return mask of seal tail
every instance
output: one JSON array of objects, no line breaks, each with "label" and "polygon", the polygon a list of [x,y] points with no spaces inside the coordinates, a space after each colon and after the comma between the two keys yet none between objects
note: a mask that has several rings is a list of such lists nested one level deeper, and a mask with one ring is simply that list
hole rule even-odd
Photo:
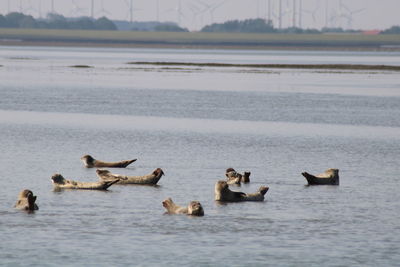
[{"label": "seal tail", "polygon": [[125,168],[126,167],[137,160],[138,159],[131,159],[133,160],[129,160],[121,162],[121,167]]},{"label": "seal tail", "polygon": [[315,176],[310,174],[306,172],[302,172],[302,174],[306,179],[309,183],[313,181],[313,180],[317,178]]}]

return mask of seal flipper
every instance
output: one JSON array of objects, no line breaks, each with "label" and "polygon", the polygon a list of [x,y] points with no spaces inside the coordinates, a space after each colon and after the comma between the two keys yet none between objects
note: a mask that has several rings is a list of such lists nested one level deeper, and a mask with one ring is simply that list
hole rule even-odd
[{"label": "seal flipper", "polygon": [[302,174],[307,180],[310,179],[315,179],[316,177],[315,176],[310,174],[306,172],[303,172]]},{"label": "seal flipper", "polygon": [[103,189],[106,190],[112,185],[120,181],[120,179],[116,179],[111,181],[110,180],[106,180],[101,182],[103,186]]},{"label": "seal flipper", "polygon": [[242,192],[236,192],[232,191],[232,193],[233,193],[235,198],[242,198],[246,196],[246,194]]}]

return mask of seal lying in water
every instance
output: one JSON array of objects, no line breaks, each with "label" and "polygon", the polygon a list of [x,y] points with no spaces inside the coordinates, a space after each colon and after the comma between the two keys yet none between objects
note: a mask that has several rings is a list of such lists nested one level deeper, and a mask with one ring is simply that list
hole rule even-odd
[{"label": "seal lying in water", "polygon": [[228,184],[232,184],[249,183],[250,181],[250,179],[249,179],[251,172],[244,172],[244,174],[241,174],[237,172],[232,168],[228,168],[226,171],[226,175]]},{"label": "seal lying in water", "polygon": [[68,180],[64,178],[61,174],[54,174],[51,178],[55,189],[78,189],[99,190],[105,190],[115,183],[116,183],[120,180],[119,179],[115,179],[111,181],[86,182],[79,182],[72,180]]},{"label": "seal lying in water", "polygon": [[94,159],[92,156],[88,155],[84,155],[81,159],[83,162],[85,166],[85,167],[90,168],[96,167],[97,168],[104,167],[121,168],[125,168],[129,165],[137,160],[137,159],[121,161],[119,162],[105,162],[98,160]]},{"label": "seal lying in water", "polygon": [[197,201],[191,201],[188,206],[189,207],[183,207],[176,205],[170,197],[162,202],[163,205],[167,211],[168,214],[184,214],[196,216],[204,216],[204,211],[202,205]]},{"label": "seal lying in water", "polygon": [[324,173],[316,175],[315,176],[310,174],[306,172],[301,173],[306,179],[309,185],[339,185],[339,170],[337,169],[327,169]]},{"label": "seal lying in water", "polygon": [[253,201],[262,201],[264,200],[264,196],[269,189],[269,187],[263,186],[259,188],[258,192],[252,194],[248,194],[241,192],[235,192],[230,190],[227,182],[220,180],[222,181],[218,181],[215,185],[215,201],[228,202]]},{"label": "seal lying in water", "polygon": [[157,168],[151,173],[147,175],[141,176],[129,176],[117,174],[113,174],[109,171],[104,169],[97,169],[96,172],[100,180],[104,180],[105,181],[119,179],[118,184],[133,184],[152,185],[156,185],[163,175],[165,175],[162,169],[161,168]]},{"label": "seal lying in water", "polygon": [[38,206],[35,202],[37,198],[38,197],[34,196],[32,191],[27,189],[24,189],[26,190],[21,191],[18,196],[18,199],[14,207],[18,209],[29,211],[39,210],[38,209],[40,208]]}]

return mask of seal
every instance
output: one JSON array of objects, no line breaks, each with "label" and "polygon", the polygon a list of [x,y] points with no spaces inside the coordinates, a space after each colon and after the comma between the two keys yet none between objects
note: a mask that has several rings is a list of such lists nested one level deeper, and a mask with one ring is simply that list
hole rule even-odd
[{"label": "seal", "polygon": [[147,175],[141,176],[129,176],[117,174],[114,174],[109,171],[105,169],[98,169],[97,168],[96,173],[100,179],[105,181],[119,179],[118,184],[131,184],[152,185],[156,185],[163,175],[165,175],[162,169],[161,168],[157,168],[151,173]]},{"label": "seal", "polygon": [[174,203],[171,198],[167,198],[169,199],[165,199],[162,203],[165,208],[166,209],[168,214],[185,214],[195,216],[204,216],[204,210],[200,202],[196,201],[191,201],[187,207],[182,207]]},{"label": "seal", "polygon": [[61,174],[54,174],[51,178],[51,179],[53,183],[54,189],[77,189],[98,190],[106,190],[112,185],[118,182],[119,180],[120,179],[116,179],[107,181],[89,182],[79,182],[72,180],[65,179]]},{"label": "seal", "polygon": [[248,194],[241,192],[239,192],[231,191],[227,182],[220,180],[222,181],[218,181],[215,185],[215,199],[216,201],[225,202],[230,202],[251,201],[264,201],[264,196],[267,192],[270,188],[266,186],[261,186],[258,191],[259,192]]},{"label": "seal", "polygon": [[249,183],[250,181],[250,176],[251,172],[244,172],[244,174],[241,174],[237,172],[232,168],[228,168],[227,170],[226,168],[226,175],[228,183],[229,184],[237,184],[241,182],[242,183]]},{"label": "seal", "polygon": [[96,168],[106,167],[117,168],[125,168],[129,165],[137,160],[138,159],[126,160],[118,162],[106,162],[94,159],[92,156],[88,155],[85,155],[81,157],[81,159],[86,167],[89,168],[97,167]]},{"label": "seal", "polygon": [[18,196],[18,199],[14,207],[18,209],[29,211],[32,211],[40,209],[39,208],[37,204],[35,202],[37,198],[38,197],[34,196],[32,191],[28,189],[24,189],[26,190],[21,191]]},{"label": "seal", "polygon": [[327,169],[324,173],[316,175],[313,175],[306,172],[302,172],[302,174],[306,179],[309,185],[339,185],[339,171],[340,170],[331,168],[332,169]]}]

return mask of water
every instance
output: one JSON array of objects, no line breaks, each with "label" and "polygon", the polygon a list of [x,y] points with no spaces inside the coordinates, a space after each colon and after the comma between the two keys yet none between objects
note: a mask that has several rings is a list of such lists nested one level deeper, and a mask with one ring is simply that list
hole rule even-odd
[{"label": "water", "polygon": [[[164,59],[201,61],[211,59],[220,62],[262,62],[264,57],[275,57],[279,64],[289,58],[281,52],[169,50],[0,47],[0,90],[1,186],[0,203],[0,264],[26,266],[85,265],[108,266],[134,265],[143,266],[245,266],[395,266],[399,263],[400,235],[399,153],[400,146],[400,76],[397,72],[281,70],[256,70],[241,68],[201,68],[169,69],[149,66],[133,67],[125,63],[139,58],[149,61]],[[158,186],[113,186],[107,191],[53,191],[50,178],[56,171],[68,178],[84,181],[96,181],[95,169],[85,169],[79,159],[84,153],[108,161],[135,158],[139,160],[126,169],[112,169],[115,174],[144,175],[161,166],[165,173]],[[231,166],[240,171],[251,171],[251,183],[232,190],[254,192],[263,184],[271,188],[263,203],[237,203],[222,205],[214,202],[213,188],[216,181],[224,178],[224,170]],[[363,53],[328,53],[313,53],[312,62],[337,61],[400,65],[399,54]],[[161,202],[169,196],[181,206],[198,199],[206,210],[203,218],[165,215]],[[330,167],[340,168],[340,186],[307,186],[301,172],[319,173]],[[29,214],[13,209],[18,191],[30,188],[38,197],[39,211]],[[306,63],[310,52],[290,52],[291,61]],[[89,69],[69,68],[77,64],[92,65]]]}]

